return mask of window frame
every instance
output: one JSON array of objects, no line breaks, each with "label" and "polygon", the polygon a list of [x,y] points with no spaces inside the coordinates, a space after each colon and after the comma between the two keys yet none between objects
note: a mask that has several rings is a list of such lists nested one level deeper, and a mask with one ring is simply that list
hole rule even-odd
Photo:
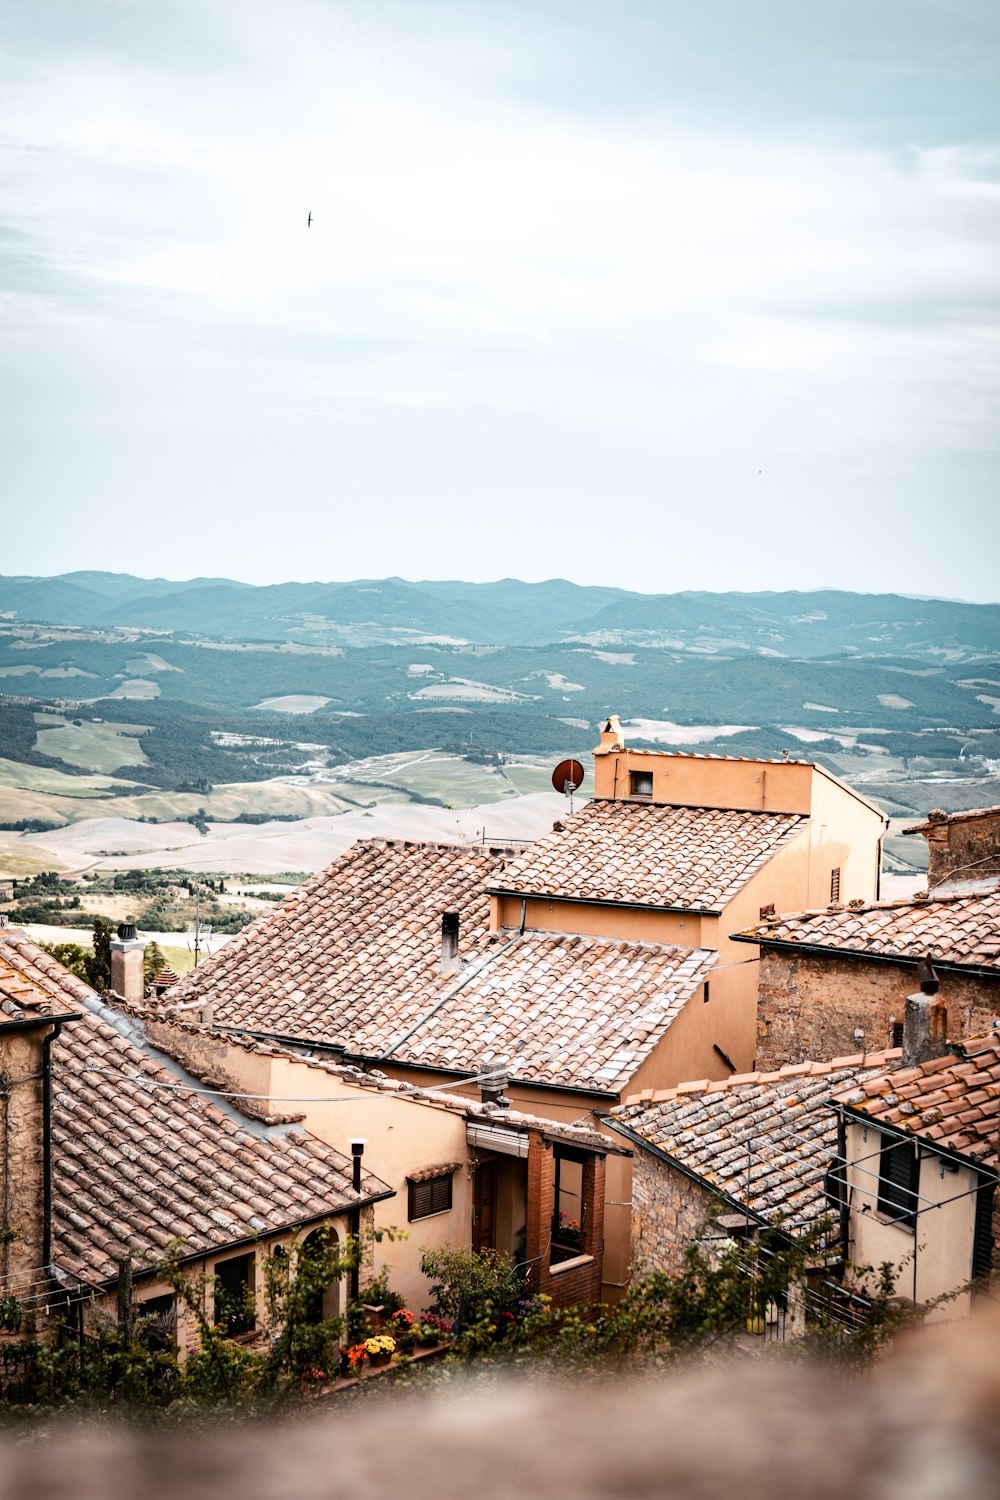
[{"label": "window frame", "polygon": [[[653,771],[629,769],[629,797],[645,800],[652,800],[654,788]],[[641,781],[643,785],[641,790],[637,784]]]},{"label": "window frame", "polygon": [[[450,1171],[416,1181],[408,1180],[408,1223],[450,1212],[454,1205],[453,1184],[454,1172]],[[430,1206],[421,1209],[419,1199],[425,1196],[429,1201]]]},{"label": "window frame", "polygon": [[[212,1271],[213,1293],[213,1326],[224,1326],[226,1334],[231,1337],[253,1332],[257,1325],[255,1302],[256,1298],[256,1254],[252,1251],[219,1259],[214,1262]],[[220,1277],[220,1268],[234,1266],[241,1263],[247,1272],[242,1283],[245,1289],[245,1306],[235,1311],[235,1300],[232,1290],[224,1284],[228,1278],[224,1274]],[[223,1303],[224,1298],[233,1299],[234,1310],[227,1310]]]},{"label": "window frame", "polygon": [[919,1186],[920,1158],[916,1142],[881,1133],[883,1142],[880,1149],[877,1209],[883,1217],[905,1228],[915,1230],[918,1211],[917,1199]]}]

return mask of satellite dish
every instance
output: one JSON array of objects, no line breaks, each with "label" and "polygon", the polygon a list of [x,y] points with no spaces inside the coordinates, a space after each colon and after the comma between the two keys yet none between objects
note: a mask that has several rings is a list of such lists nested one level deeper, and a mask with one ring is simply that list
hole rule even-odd
[{"label": "satellite dish", "polygon": [[570,810],[572,813],[572,795],[581,786],[584,779],[584,767],[578,762],[571,759],[560,761],[552,775],[552,783],[555,790],[564,794],[570,799]]}]

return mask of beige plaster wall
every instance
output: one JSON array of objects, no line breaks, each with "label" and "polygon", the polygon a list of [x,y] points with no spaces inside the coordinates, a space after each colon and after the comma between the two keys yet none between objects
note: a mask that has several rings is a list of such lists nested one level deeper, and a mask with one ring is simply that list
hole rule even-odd
[{"label": "beige plaster wall", "polygon": [[[302,1109],[308,1130],[349,1157],[351,1137],[366,1138],[364,1165],[396,1190],[396,1197],[374,1205],[376,1227],[404,1230],[405,1238],[375,1244],[375,1267],[389,1266],[391,1285],[415,1312],[427,1306],[427,1282],[418,1265],[425,1250],[444,1246],[467,1247],[471,1240],[472,1188],[467,1167],[466,1121],[459,1112],[352,1084],[299,1060],[273,1058],[270,1093],[276,1099],[287,1096],[308,1101],[282,1107]],[[451,1162],[461,1163],[452,1176],[453,1200],[452,1210],[409,1222],[407,1174]]]},{"label": "beige plaster wall", "polygon": [[[256,1330],[264,1333],[271,1325],[267,1299],[266,1261],[279,1246],[290,1254],[294,1253],[296,1242],[319,1226],[309,1225],[300,1236],[289,1233],[274,1235],[254,1243],[236,1246],[191,1262],[184,1267],[184,1272],[195,1294],[195,1300],[209,1323],[214,1317],[214,1297],[213,1280],[217,1263],[247,1254],[254,1255],[253,1288],[256,1306]],[[200,1343],[198,1319],[193,1309],[179,1299],[176,1304],[176,1343],[182,1359],[197,1350]],[[154,1276],[135,1277],[134,1298],[137,1312],[141,1313],[143,1304],[156,1297],[174,1294],[169,1284]],[[347,1298],[346,1282],[332,1288],[324,1304],[324,1316],[337,1316],[345,1310]],[[112,1294],[97,1301],[91,1314],[106,1320],[117,1316],[116,1296]],[[343,1243],[349,1235],[349,1223],[346,1215],[336,1215],[325,1221],[339,1242]],[[362,1228],[371,1226],[373,1219],[371,1207],[362,1210]],[[370,1274],[372,1262],[369,1250],[365,1263]]]},{"label": "beige plaster wall", "polygon": [[[936,1154],[924,1148],[921,1155],[918,1190],[920,1211],[915,1229],[879,1214],[877,1206],[879,1157],[882,1136],[877,1130],[851,1122],[847,1130],[848,1181],[850,1214],[850,1262],[856,1267],[878,1267],[887,1261],[897,1268],[896,1293],[922,1304],[967,1284],[972,1274],[976,1173],[964,1167],[949,1171]],[[930,1312],[929,1321],[948,1321],[967,1314],[971,1298],[965,1293]]]},{"label": "beige plaster wall", "polygon": [[[669,943],[693,947],[702,945],[702,924],[706,919],[696,913],[634,908],[613,904],[563,901],[554,896],[529,897],[525,904],[525,927],[530,930],[569,933],[634,941]],[[516,931],[520,927],[523,897],[518,896],[491,897],[493,931],[499,927]]]},{"label": "beige plaster wall", "polygon": [[810,804],[812,769],[809,765],[733,760],[713,760],[691,756],[667,755],[661,752],[626,749],[594,756],[594,797],[620,800],[629,798],[629,771],[653,772],[653,801],[662,804],[715,807],[725,809],[807,812]]},{"label": "beige plaster wall", "polygon": [[[810,867],[806,898],[802,905],[807,908],[824,907],[831,901],[831,872],[836,867],[841,868],[840,901],[843,905],[852,899],[871,900],[877,895],[881,840],[886,825],[882,815],[832,779],[818,773],[814,777],[809,833]],[[779,911],[793,909],[778,906]]]}]

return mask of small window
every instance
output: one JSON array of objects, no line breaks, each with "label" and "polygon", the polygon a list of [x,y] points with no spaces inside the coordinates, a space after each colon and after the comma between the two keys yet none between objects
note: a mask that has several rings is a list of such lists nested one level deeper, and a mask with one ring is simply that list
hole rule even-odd
[{"label": "small window", "polygon": [[878,1211],[899,1222],[911,1225],[916,1224],[917,1210],[918,1159],[914,1142],[908,1141],[885,1139],[881,1148],[879,1174]]},{"label": "small window", "polygon": [[706,979],[703,989],[703,1001],[706,1005],[710,1000],[710,982]]},{"label": "small window", "polygon": [[635,797],[653,798],[653,773],[646,771],[630,771],[630,796]]},{"label": "small window", "polygon": [[891,1044],[893,1048],[902,1048],[904,1039],[904,1023],[893,1021],[891,1025]]},{"label": "small window", "polygon": [[409,1181],[408,1219],[412,1221],[451,1210],[453,1202],[453,1175],[449,1173],[417,1182]]},{"label": "small window", "polygon": [[830,903],[838,903],[840,900],[841,886],[841,867],[836,867],[831,871],[830,890]]},{"label": "small window", "polygon": [[253,1291],[254,1253],[216,1261],[214,1271],[214,1320],[217,1325],[225,1325],[226,1332],[231,1335],[251,1331],[255,1325],[255,1317]]},{"label": "small window", "polygon": [[176,1344],[176,1301],[172,1293],[141,1300],[136,1309],[136,1336],[138,1343],[150,1353],[168,1352],[174,1349]]}]

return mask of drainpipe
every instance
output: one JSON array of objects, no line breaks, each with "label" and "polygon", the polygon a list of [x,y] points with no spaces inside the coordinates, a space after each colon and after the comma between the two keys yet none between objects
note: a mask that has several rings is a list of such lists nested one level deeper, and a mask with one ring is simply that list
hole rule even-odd
[{"label": "drainpipe", "polygon": [[[359,1206],[351,1209],[349,1219],[350,1231],[355,1247],[355,1255],[349,1278],[349,1304],[356,1305],[359,1299],[360,1281],[360,1240],[361,1212]],[[352,1187],[355,1193],[360,1194],[362,1183],[362,1159],[366,1142],[366,1138],[353,1138],[349,1142],[353,1160]]]},{"label": "drainpipe", "polygon": [[52,1174],[51,1151],[51,1046],[61,1033],[63,1021],[55,1020],[52,1031],[44,1037],[42,1044],[42,1102],[43,1124],[43,1227],[42,1264],[46,1274],[50,1274],[52,1259]]},{"label": "drainpipe", "polygon": [[838,1202],[841,1249],[841,1261],[845,1268],[849,1261],[850,1211],[848,1198],[847,1165],[847,1139],[846,1120],[843,1110],[838,1110],[838,1145],[839,1169],[842,1174],[842,1179],[839,1185]]}]

